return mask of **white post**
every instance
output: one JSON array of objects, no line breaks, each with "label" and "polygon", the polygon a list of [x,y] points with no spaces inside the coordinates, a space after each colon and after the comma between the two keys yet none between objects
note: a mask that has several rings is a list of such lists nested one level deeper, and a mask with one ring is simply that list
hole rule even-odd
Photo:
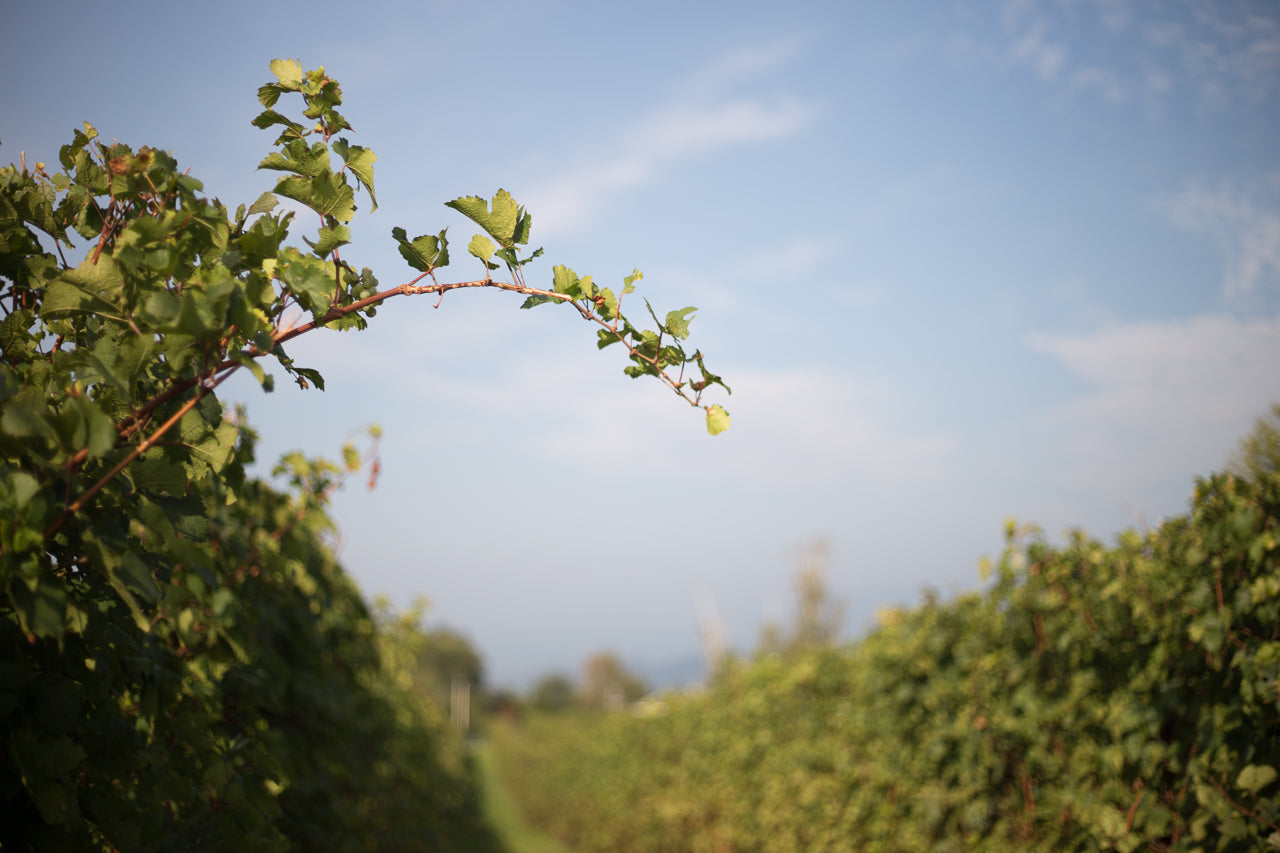
[{"label": "white post", "polygon": [[453,725],[463,731],[467,731],[469,727],[470,686],[466,679],[455,677],[452,682],[451,691],[451,721]]}]

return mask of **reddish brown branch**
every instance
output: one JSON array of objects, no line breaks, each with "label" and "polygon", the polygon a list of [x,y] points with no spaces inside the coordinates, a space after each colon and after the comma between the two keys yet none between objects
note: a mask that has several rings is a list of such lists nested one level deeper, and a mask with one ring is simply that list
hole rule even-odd
[{"label": "reddish brown branch", "polygon": [[1145,794],[1144,786],[1140,778],[1135,784],[1138,792],[1126,815],[1125,830],[1127,835],[1132,829],[1133,822],[1140,804]]},{"label": "reddish brown branch", "polygon": [[[649,363],[657,370],[656,376],[693,407],[699,405],[700,393],[692,399],[683,389],[683,364],[679,379],[674,380],[662,369],[660,360],[640,353],[617,328],[617,321],[607,323],[569,295],[490,278],[442,284],[435,280],[434,271],[430,269],[408,282],[346,305],[332,307],[319,319],[285,329],[277,329],[272,336],[272,348],[396,296],[435,293],[441,296],[447,291],[466,288],[486,287],[554,300],[572,305],[582,317],[604,329],[626,348],[631,357]],[[118,432],[117,446],[142,427],[157,408],[197,386],[200,390],[153,433],[133,448],[124,458],[69,505],[44,533],[45,539],[55,535],[72,515],[84,507],[105,485],[150,448],[190,410],[247,360],[261,357],[271,352],[251,345],[233,358],[226,359],[192,377],[178,381],[121,421]],[[87,450],[81,450],[67,462],[68,474],[88,459]],[[416,283],[429,276],[433,283],[426,286]]]},{"label": "reddish brown branch", "polygon": [[81,509],[104,487],[129,465],[158,442],[163,435],[174,426],[206,396],[210,393],[234,371],[227,372],[208,385],[201,385],[200,390],[152,434],[142,441],[108,472],[100,478],[73,502],[69,504],[63,512],[44,532],[43,537],[47,539],[55,535],[70,517]]},{"label": "reddish brown branch", "polygon": [[1270,814],[1263,810],[1261,814],[1246,808],[1235,802],[1222,786],[1213,777],[1209,777],[1208,781],[1217,790],[1230,806],[1244,816],[1252,818],[1267,825],[1276,832],[1280,832],[1280,826],[1275,821]]}]

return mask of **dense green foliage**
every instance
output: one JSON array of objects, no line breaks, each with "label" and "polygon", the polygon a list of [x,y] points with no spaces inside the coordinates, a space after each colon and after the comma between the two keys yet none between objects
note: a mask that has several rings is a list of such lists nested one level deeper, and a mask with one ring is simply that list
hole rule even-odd
[{"label": "dense green foliage", "polygon": [[[618,307],[639,273],[616,294],[558,266],[549,291],[526,285],[520,249],[528,240],[531,218],[502,190],[490,201],[468,196],[448,204],[485,230],[468,245],[485,270],[482,280],[440,283],[436,274],[449,262],[446,232],[412,239],[399,227],[391,233],[416,278],[381,292],[370,269],[357,270],[342,257],[360,189],[374,202],[373,152],[346,140],[339,85],[324,73],[276,59],[254,125],[280,132],[261,168],[282,173],[272,191],[231,214],[165,151],[102,143],[88,123],[60,153],[55,175],[42,162],[0,169],[0,846],[6,849],[235,850],[484,850],[490,841],[478,822],[477,794],[460,740],[413,688],[420,668],[413,625],[377,625],[330,549],[324,503],[340,479],[360,466],[359,453],[349,448],[340,467],[291,455],[276,472],[290,481],[283,491],[248,475],[254,443],[242,416],[225,412],[214,391],[228,376],[244,368],[271,390],[263,362],[273,359],[302,387],[323,387],[323,377],[286,356],[286,343],[317,328],[361,329],[391,297],[481,286],[521,293],[527,304],[566,302],[597,327],[600,346],[618,342],[628,353],[630,375],[654,375],[695,406],[708,386],[724,384],[683,348],[693,308],[672,312],[651,331],[632,325]],[[287,242],[294,213],[277,210],[282,195],[318,224],[300,247]],[[711,432],[727,428],[729,416],[718,406],[704,406]],[[275,110],[279,100],[301,97],[301,121]],[[494,279],[501,260],[512,280]]]},{"label": "dense green foliage", "polygon": [[1064,547],[1052,548],[1034,531],[1014,531],[987,591],[884,613],[875,632],[846,649],[811,647],[733,667],[704,695],[671,699],[661,716],[534,717],[524,728],[497,728],[494,740],[505,776],[534,821],[581,853],[590,851],[1167,850],[1256,851],[1280,846],[1280,475],[1248,479],[1221,474],[1198,484],[1190,513],[1146,534],[1126,533],[1112,549],[1075,533]]},{"label": "dense green foliage", "polygon": [[[488,836],[479,822],[478,793],[460,740],[431,708],[397,687],[396,669],[380,659],[374,621],[327,545],[323,498],[332,467],[295,458],[292,488],[287,494],[246,478],[229,505],[227,491],[207,482],[199,495],[136,494],[139,518],[122,517],[118,524],[139,540],[135,553],[151,572],[126,577],[119,593],[89,559],[55,575],[63,587],[25,610],[8,607],[0,628],[3,691],[3,816],[0,843],[15,849],[311,849],[485,850]],[[227,466],[244,465],[252,445],[245,436]],[[62,637],[40,636],[61,614],[66,621]],[[169,519],[185,508],[185,531]],[[197,513],[204,513],[204,529],[191,530]],[[121,599],[132,596],[139,619]]]},{"label": "dense green foliage", "polygon": [[483,697],[483,661],[480,654],[466,637],[446,627],[426,628],[423,623],[428,603],[425,597],[419,596],[408,610],[397,612],[383,597],[375,601],[374,612],[387,658],[397,672],[401,687],[427,703],[443,709],[450,708],[452,687],[459,682],[465,685],[470,694]]}]

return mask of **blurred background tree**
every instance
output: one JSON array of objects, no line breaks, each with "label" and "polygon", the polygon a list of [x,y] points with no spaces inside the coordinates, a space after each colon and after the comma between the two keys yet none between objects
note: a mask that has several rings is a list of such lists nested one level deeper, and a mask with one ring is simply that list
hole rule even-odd
[{"label": "blurred background tree", "polygon": [[1253,430],[1241,442],[1238,448],[1229,461],[1229,470],[1240,476],[1258,479],[1263,475],[1275,473],[1280,470],[1280,403],[1272,403],[1269,412],[1256,420]]},{"label": "blurred background tree", "polygon": [[589,658],[584,665],[584,676],[581,694],[583,704],[589,707],[607,710],[617,710],[645,695],[649,690],[643,680],[628,670],[613,653],[598,653]]},{"label": "blurred background tree", "polygon": [[826,540],[818,540],[802,549],[793,582],[795,605],[794,622],[789,632],[777,623],[770,621],[763,626],[757,647],[757,655],[790,654],[808,649],[834,646],[838,641],[844,618],[844,604],[833,597],[827,579],[830,549]]},{"label": "blurred background tree", "polygon": [[561,674],[551,674],[544,677],[537,682],[531,692],[529,701],[531,705],[541,711],[554,712],[565,710],[572,706],[575,701],[574,685],[569,678]]},{"label": "blurred background tree", "polygon": [[424,624],[429,603],[425,596],[418,596],[407,610],[398,612],[384,596],[375,601],[375,613],[384,641],[384,656],[394,662],[394,670],[401,685],[420,698],[431,702],[446,713],[451,710],[454,683],[465,683],[470,694],[478,698],[484,687],[484,667],[481,655],[467,637],[447,627],[426,628]]}]

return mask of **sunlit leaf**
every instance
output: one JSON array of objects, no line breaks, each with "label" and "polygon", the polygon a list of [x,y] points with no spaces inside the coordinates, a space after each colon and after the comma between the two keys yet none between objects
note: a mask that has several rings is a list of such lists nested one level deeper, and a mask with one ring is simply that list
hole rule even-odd
[{"label": "sunlit leaf", "polygon": [[494,253],[496,248],[492,241],[481,235],[477,235],[473,237],[468,246],[469,253],[485,262],[488,267],[493,268],[490,259]]},{"label": "sunlit leaf", "polygon": [[373,151],[360,146],[350,146],[346,139],[339,139],[332,144],[333,149],[339,156],[348,168],[370,195],[371,203],[371,212],[377,210],[377,204],[374,186],[374,164],[377,158]]},{"label": "sunlit leaf", "polygon": [[706,416],[707,430],[712,435],[717,435],[729,429],[731,423],[729,414],[719,405],[713,405],[706,408]]},{"label": "sunlit leaf", "polygon": [[299,61],[295,59],[280,59],[272,59],[269,64],[270,70],[276,77],[282,87],[292,90],[300,88],[304,79],[303,70]]},{"label": "sunlit leaf", "polygon": [[[506,190],[500,189],[492,200],[492,210],[489,202],[477,196],[463,197],[446,203],[447,206],[457,210],[479,225],[499,244],[505,247],[527,241],[529,224],[526,217],[522,222],[523,211]],[[517,235],[517,224],[521,224],[521,233]]]},{"label": "sunlit leaf", "polygon": [[1250,764],[1239,773],[1236,780],[1236,787],[1252,794],[1256,794],[1277,779],[1277,772],[1274,767],[1267,765],[1256,765]]},{"label": "sunlit leaf", "polygon": [[413,268],[421,272],[428,272],[436,268],[446,266],[449,262],[447,245],[446,230],[442,230],[438,235],[424,235],[416,237],[411,241],[407,240],[407,233],[403,228],[397,227],[392,229],[392,235],[399,245],[400,254]]},{"label": "sunlit leaf", "polygon": [[689,331],[688,327],[696,308],[691,306],[676,311],[672,311],[667,314],[663,325],[676,339],[683,339],[688,337]]}]

